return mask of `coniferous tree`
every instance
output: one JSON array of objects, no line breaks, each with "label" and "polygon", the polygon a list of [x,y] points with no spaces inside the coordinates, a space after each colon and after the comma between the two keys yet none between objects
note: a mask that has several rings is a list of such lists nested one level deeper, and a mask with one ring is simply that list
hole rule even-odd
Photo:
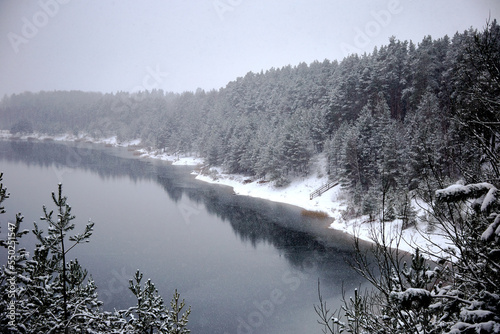
[{"label": "coniferous tree", "polygon": [[[390,38],[388,44],[375,48],[371,54],[352,55],[340,61],[323,61],[271,69],[257,73],[250,72],[217,91],[206,92],[202,90],[177,94],[156,90],[132,93],[122,92],[107,94],[77,92],[47,92],[15,94],[4,98],[0,104],[0,123],[6,130],[24,119],[30,119],[34,132],[53,134],[64,132],[102,137],[117,136],[120,141],[141,138],[143,144],[173,154],[198,154],[211,166],[222,166],[229,172],[240,173],[283,181],[303,172],[305,163],[297,162],[299,158],[322,152],[326,142],[335,143],[345,131],[336,131],[351,124],[361,127],[357,144],[357,163],[353,165],[353,152],[329,152],[330,161],[335,161],[334,171],[342,165],[344,185],[359,198],[372,187],[381,187],[381,175],[390,171],[398,177],[400,183],[413,187],[424,178],[432,188],[438,186],[437,180],[462,177],[469,182],[479,182],[482,172],[476,161],[490,161],[490,179],[497,179],[498,136],[496,110],[498,106],[498,24],[493,20],[481,33],[471,29],[453,36],[436,39],[426,36],[417,44]],[[407,143],[401,142],[400,148],[410,153],[399,164],[398,170],[381,168],[380,157],[388,147],[379,128],[391,118],[399,128],[405,126]],[[412,138],[424,139],[425,131],[433,136],[432,140],[414,143]],[[291,119],[302,131],[289,131]],[[347,170],[349,165],[359,167],[359,173]],[[464,139],[464,131],[478,146]],[[287,156],[284,151],[304,152]],[[409,160],[412,166],[411,173],[405,168]],[[388,109],[389,113],[379,114],[382,109]],[[348,180],[349,173],[357,177]],[[292,137],[301,142],[292,143]],[[340,159],[341,154],[350,160]],[[397,153],[393,157],[405,156]]]},{"label": "coniferous tree", "polygon": [[[447,159],[447,150],[450,146],[445,132],[445,120],[442,119],[437,99],[433,93],[427,92],[423,97],[416,111],[408,117],[407,126],[409,152],[410,182],[414,182],[415,185],[420,184],[424,191],[432,196],[432,189],[436,189],[444,186],[444,181],[451,176],[450,171],[450,166],[451,162]],[[429,119],[435,120],[429,123]]]},{"label": "coniferous tree", "polygon": [[[91,297],[95,297],[95,286],[92,278],[85,282],[88,273],[81,267],[76,259],[69,261],[67,253],[78,244],[88,242],[93,231],[94,223],[89,222],[82,233],[66,237],[76,226],[72,221],[76,218],[71,213],[71,208],[67,202],[67,198],[62,195],[62,185],[59,183],[57,195],[52,192],[52,199],[57,208],[56,215],[44,206],[43,210],[44,216],[40,219],[47,222],[47,236],[44,232],[35,222],[33,231],[38,241],[34,253],[33,269],[28,265],[29,270],[33,270],[33,279],[37,281],[36,287],[30,287],[27,292],[34,295],[28,295],[26,307],[30,309],[32,299],[40,301],[43,305],[34,305],[34,314],[40,317],[38,321],[33,323],[43,328],[32,328],[33,332],[42,331],[62,331],[69,334],[71,328],[78,327],[86,315],[94,312],[93,308],[100,306],[99,302]],[[41,291],[43,295],[38,295]]]},{"label": "coniferous tree", "polygon": [[462,48],[459,52],[457,61],[453,67],[455,75],[455,91],[453,96],[456,102],[457,107],[455,119],[459,122],[462,129],[475,141],[484,161],[488,161],[491,177],[496,179],[500,178],[498,145],[500,117],[498,111],[500,107],[500,27],[495,20],[487,25],[483,32],[474,32],[462,38]]},{"label": "coniferous tree", "polygon": [[[81,243],[88,242],[93,230],[93,223],[89,222],[82,233],[68,237],[67,234],[75,228],[74,219],[66,197],[62,195],[62,186],[58,185],[58,194],[52,193],[52,199],[57,208],[55,214],[44,206],[42,221],[47,221],[47,236],[36,223],[33,232],[39,241],[31,257],[25,248],[19,248],[19,240],[30,231],[20,229],[23,218],[18,213],[15,223],[8,223],[8,239],[0,241],[0,246],[11,250],[7,264],[0,268],[0,328],[2,332],[17,333],[143,333],[143,332],[176,334],[190,333],[186,326],[190,308],[183,313],[184,304],[176,290],[169,309],[163,302],[152,282],[148,280],[145,285],[141,286],[142,273],[137,272],[134,284],[131,280],[130,289],[138,299],[137,307],[105,313],[101,310],[102,302],[98,300],[96,284],[85,269],[81,267],[77,259],[70,260],[67,255],[72,248]],[[1,181],[3,176],[0,172],[0,214],[5,212],[2,203],[9,196]]]}]

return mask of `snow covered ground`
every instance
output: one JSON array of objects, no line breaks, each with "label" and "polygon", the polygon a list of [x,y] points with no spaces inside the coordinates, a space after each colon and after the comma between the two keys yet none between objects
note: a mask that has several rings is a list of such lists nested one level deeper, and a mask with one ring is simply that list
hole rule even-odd
[{"label": "snow covered ground", "polygon": [[170,162],[174,165],[181,165],[194,166],[201,165],[204,163],[203,159],[191,156],[181,155],[172,155],[155,151],[149,151],[146,149],[142,148],[137,150],[141,155],[141,157],[148,158],[157,159]]},{"label": "snow covered ground", "polygon": [[[361,217],[354,219],[344,219],[346,209],[345,196],[339,185],[327,191],[320,196],[310,200],[310,194],[315,190],[328,182],[328,177],[326,173],[326,156],[318,155],[313,163],[311,170],[317,171],[311,176],[300,178],[295,178],[287,187],[275,187],[271,182],[265,183],[254,180],[242,175],[224,174],[221,168],[211,168],[211,173],[197,174],[197,179],[203,181],[232,187],[236,195],[250,196],[293,205],[300,207],[306,210],[324,212],[331,218],[330,228],[352,235],[356,235],[361,239],[372,242],[375,238],[379,238],[380,222],[368,222],[368,217]],[[414,227],[402,230],[402,220],[397,220],[386,223],[385,230],[387,240],[400,239],[398,247],[404,251],[413,252],[416,247],[436,254],[440,252],[440,248],[451,246],[444,237],[435,231],[429,232],[427,224],[420,222]],[[421,203],[414,203],[419,214],[425,214],[425,205]],[[194,164],[199,164],[200,160],[193,160]],[[402,238],[396,238],[401,232]],[[397,245],[393,241],[393,246]]]},{"label": "snow covered ground", "polygon": [[[300,207],[306,210],[324,212],[331,220],[330,228],[341,231],[348,234],[357,236],[364,240],[372,241],[375,236],[374,231],[380,230],[380,223],[368,222],[367,216],[348,220],[344,219],[344,213],[347,208],[341,187],[337,185],[320,196],[310,200],[310,193],[328,182],[328,177],[325,170],[326,166],[326,156],[318,155],[313,162],[311,170],[315,171],[311,176],[293,179],[287,187],[276,187],[270,182],[264,182],[241,175],[225,174],[221,168],[212,168],[209,173],[202,173],[196,172],[198,180],[232,187],[236,195],[250,196],[293,205]],[[141,148],[139,139],[119,143],[116,136],[107,138],[96,139],[86,135],[73,136],[68,134],[52,137],[40,134],[33,134],[20,139],[29,139],[65,141],[86,141],[94,143],[100,143],[118,147],[133,147],[137,149],[135,155],[144,158],[159,159],[170,162],[174,165],[186,165],[199,166],[203,165],[203,159],[191,156],[171,155]],[[423,249],[432,249],[432,242],[442,246],[448,246],[446,240],[437,234],[428,233],[426,224],[419,223],[417,227],[401,230],[401,221],[397,220],[393,222],[386,223],[385,229],[389,238],[402,232],[402,240],[399,246],[402,250],[411,251],[416,247]],[[0,138],[14,138],[8,131],[0,131]]]},{"label": "snow covered ground", "polygon": [[[330,228],[352,235],[356,235],[361,239],[372,242],[377,237],[380,230],[380,222],[368,222],[368,217],[361,217],[354,219],[344,219],[346,208],[345,197],[340,186],[336,186],[321,195],[310,200],[310,193],[328,182],[328,177],[321,172],[304,178],[296,178],[287,187],[277,188],[271,183],[259,183],[256,179],[249,183],[249,178],[241,175],[223,174],[220,168],[216,168],[216,179],[213,172],[210,176],[198,174],[197,179],[216,184],[231,186],[237,195],[250,196],[293,205],[300,207],[306,210],[324,212],[331,218]],[[412,252],[416,247],[436,253],[440,251],[434,244],[440,247],[447,246],[447,240],[438,234],[429,232],[426,224],[421,223],[414,227],[402,230],[402,220],[397,220],[385,223],[386,237],[389,241],[402,232],[402,237],[399,244],[401,250]],[[420,203],[417,207],[422,206]]]}]

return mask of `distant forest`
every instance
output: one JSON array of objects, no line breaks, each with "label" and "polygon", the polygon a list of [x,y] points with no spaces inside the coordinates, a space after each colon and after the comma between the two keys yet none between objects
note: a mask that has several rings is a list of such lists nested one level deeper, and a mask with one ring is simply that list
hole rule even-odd
[{"label": "distant forest", "polygon": [[432,196],[433,191],[461,178],[468,184],[486,180],[500,187],[498,135],[500,131],[500,27],[495,20],[481,30],[474,29],[437,39],[427,36],[419,44],[390,38],[388,45],[375,48],[371,54],[353,54],[340,61],[327,60],[269,69],[258,73],[249,72],[219,90],[188,92],[178,94],[156,90],[136,93],[120,92],[113,94],[76,91],[29,92],[3,97],[0,106],[0,127],[15,133],[35,132],[52,135],[65,133],[86,134],[99,138],[116,135],[120,141],[140,138],[145,146],[168,152],[195,154],[204,158],[209,166],[222,166],[226,172],[244,174],[251,178],[273,181],[276,186],[284,186],[294,177],[316,173],[310,167],[318,155],[327,157],[329,178],[341,182],[354,204],[353,214],[372,214],[384,206],[387,218],[402,214],[408,207],[410,191],[419,192],[421,196]]}]

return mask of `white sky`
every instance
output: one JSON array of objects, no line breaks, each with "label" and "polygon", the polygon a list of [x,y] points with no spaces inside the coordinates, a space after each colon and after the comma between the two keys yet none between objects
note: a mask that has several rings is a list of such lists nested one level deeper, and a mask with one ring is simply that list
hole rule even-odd
[{"label": "white sky", "polygon": [[500,0],[135,0],[0,0],[0,95],[29,91],[52,90],[77,90],[110,92],[157,88],[173,92],[194,91],[199,87],[208,90],[223,87],[230,81],[251,71],[258,72],[269,68],[327,59],[342,59],[350,50],[371,52],[375,46],[386,45],[391,34],[402,40],[412,40],[418,44],[426,34],[438,38],[464,31],[470,27],[482,29],[489,17],[500,19]]}]

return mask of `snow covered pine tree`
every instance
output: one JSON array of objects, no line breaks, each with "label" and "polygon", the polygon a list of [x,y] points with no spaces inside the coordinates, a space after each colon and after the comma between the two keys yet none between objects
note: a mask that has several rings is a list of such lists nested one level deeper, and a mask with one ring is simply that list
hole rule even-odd
[{"label": "snow covered pine tree", "polygon": [[[448,297],[434,307],[450,309],[448,316],[442,319],[451,325],[449,334],[485,333],[483,334],[500,333],[500,191],[490,183],[478,183],[466,185],[452,185],[445,189],[436,191],[436,199],[443,204],[442,212],[450,224],[444,225],[446,234],[453,242],[455,248],[447,249],[449,255],[457,260],[450,262],[453,269],[454,275],[451,288],[441,289],[442,295]],[[469,206],[460,205],[467,202],[472,204]]]},{"label": "snow covered pine tree", "polygon": [[[62,185],[59,183],[57,196],[52,192],[52,199],[57,208],[57,214],[44,207],[42,220],[48,223],[47,236],[35,222],[33,232],[39,242],[36,246],[31,258],[25,248],[19,248],[19,240],[30,231],[19,229],[24,218],[18,213],[15,223],[8,223],[7,240],[0,240],[0,246],[8,249],[9,258],[7,264],[0,267],[0,333],[107,333],[111,334],[138,333],[186,334],[190,332],[186,327],[190,308],[181,314],[185,304],[176,291],[170,304],[171,310],[166,306],[153,283],[149,279],[142,288],[141,281],[143,274],[137,271],[134,282],[130,280],[130,289],[137,298],[137,306],[112,312],[103,312],[101,308],[103,304],[98,298],[95,282],[79,264],[77,259],[69,260],[67,256],[68,252],[80,243],[88,242],[93,230],[93,223],[89,222],[82,233],[67,237],[67,233],[74,229],[73,216],[66,197],[62,195]],[[5,212],[2,202],[10,196],[1,182],[4,174],[0,173],[0,215]]]}]

